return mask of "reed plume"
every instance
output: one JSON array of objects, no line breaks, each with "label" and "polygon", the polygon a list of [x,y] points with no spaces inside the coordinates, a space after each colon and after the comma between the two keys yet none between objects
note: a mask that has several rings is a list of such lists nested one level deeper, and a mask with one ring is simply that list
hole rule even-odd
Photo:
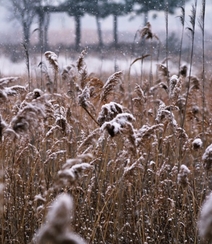
[{"label": "reed plume", "polygon": [[101,107],[101,110],[98,116],[97,121],[100,126],[102,126],[105,122],[110,121],[116,117],[117,115],[124,112],[123,107],[123,106],[119,104],[114,102],[109,102],[111,103],[106,104]]},{"label": "reed plume", "polygon": [[80,236],[76,234],[71,230],[70,229],[70,224],[73,219],[74,212],[73,199],[70,195],[64,193],[59,195],[58,195],[51,205],[47,215],[46,218],[46,222],[37,232],[34,238],[33,243],[38,244],[50,243],[53,244],[63,244],[67,243],[78,244],[84,244],[86,243],[81,236]]},{"label": "reed plume", "polygon": [[132,114],[126,113],[119,113],[121,114],[117,114],[115,118],[108,122],[104,122],[104,123],[101,127],[103,130],[106,129],[110,135],[112,137],[113,137],[120,133],[124,132],[125,127],[128,127],[133,128],[132,123],[135,119]]},{"label": "reed plume", "polygon": [[207,197],[205,201],[202,205],[199,217],[198,224],[199,234],[201,238],[201,239],[206,240],[210,242],[212,241],[212,228],[211,230],[212,224],[212,193],[210,193]]},{"label": "reed plume", "polygon": [[204,167],[207,171],[211,168],[212,164],[212,144],[210,144],[205,150],[204,155],[203,153],[202,158],[204,166]]},{"label": "reed plume", "polygon": [[178,179],[177,177],[178,181],[178,185],[179,184],[183,187],[185,188],[188,184],[189,183],[188,180],[188,176],[190,173],[190,171],[186,165],[182,164],[180,167],[180,170],[178,174]]},{"label": "reed plume", "polygon": [[88,172],[92,170],[93,168],[94,167],[90,164],[83,161],[88,160],[93,156],[89,154],[86,154],[81,156],[79,155],[77,158],[73,159],[68,159],[64,165],[63,165],[61,170],[59,171],[58,172],[58,176],[60,180],[60,181],[72,184],[76,182],[86,175],[86,172]]},{"label": "reed plume", "polygon": [[58,57],[54,52],[50,51],[46,51],[45,54],[44,54],[49,63],[53,68],[54,74],[53,89],[54,92],[57,92],[58,86],[58,72],[59,68],[58,61]]},{"label": "reed plume", "polygon": [[117,85],[122,83],[122,71],[117,71],[119,72],[116,72],[108,78],[108,79],[104,85],[102,89],[101,95],[100,98],[102,102],[107,102],[108,97],[113,94],[114,94],[114,90]]}]

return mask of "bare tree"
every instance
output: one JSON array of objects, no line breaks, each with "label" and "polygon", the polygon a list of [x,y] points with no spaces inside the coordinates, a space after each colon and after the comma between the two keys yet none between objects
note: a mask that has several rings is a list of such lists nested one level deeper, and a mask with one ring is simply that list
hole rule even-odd
[{"label": "bare tree", "polygon": [[41,0],[8,0],[8,1],[6,4],[7,8],[8,8],[11,14],[11,19],[15,19],[18,20],[22,27],[23,33],[23,42],[27,49],[30,43],[30,28],[32,24],[34,18],[36,14],[36,9],[35,7],[40,4]]}]

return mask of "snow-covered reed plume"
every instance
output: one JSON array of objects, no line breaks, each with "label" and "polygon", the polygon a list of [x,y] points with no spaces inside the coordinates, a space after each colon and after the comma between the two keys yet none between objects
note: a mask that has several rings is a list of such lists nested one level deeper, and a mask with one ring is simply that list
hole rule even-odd
[{"label": "snow-covered reed plume", "polygon": [[194,150],[198,150],[198,149],[202,148],[203,143],[201,139],[199,138],[195,138],[197,139],[194,139],[192,143],[192,147]]},{"label": "snow-covered reed plume", "polygon": [[[54,52],[50,51],[46,51],[45,54],[45,56],[51,66],[52,66],[54,74],[53,83],[50,83],[48,88],[50,92],[57,92],[58,86],[57,88],[58,84],[57,85],[58,81],[58,72],[59,70],[58,57]],[[54,85],[53,86],[53,87],[50,86]]]},{"label": "snow-covered reed plume", "polygon": [[46,99],[45,95],[41,97],[42,93],[39,89],[35,89],[34,91],[29,93],[26,98],[26,100],[24,100],[20,106],[20,108],[16,115],[13,117],[10,123],[10,128],[17,133],[19,133],[24,132],[24,133],[33,128],[40,128],[41,130],[42,120],[46,117],[45,108]]},{"label": "snow-covered reed plume", "polygon": [[74,206],[72,197],[69,195],[64,193],[58,196],[57,197],[51,205],[46,218],[46,223],[42,226],[41,227],[36,234],[33,241],[36,244],[43,244],[47,243],[56,244],[63,244],[67,243],[78,244],[84,244],[86,243],[83,239],[82,237],[70,230],[70,224],[73,219],[73,216]]},{"label": "snow-covered reed plume", "polygon": [[145,26],[141,29],[136,32],[140,35],[140,38],[151,39],[155,38],[159,40],[158,36],[152,32],[152,30],[150,22],[147,22],[146,26]]},{"label": "snow-covered reed plume", "polygon": [[[120,133],[124,132],[125,130],[130,128],[133,129],[132,122],[136,120],[135,119],[132,114],[128,113],[119,113],[115,118],[110,121],[104,123],[101,128],[104,130],[105,129],[107,130],[111,137],[113,137]],[[129,128],[128,127],[129,125]]]},{"label": "snow-covered reed plume", "polygon": [[[201,89],[200,88],[200,83],[199,79],[195,76],[191,76],[187,78],[190,80],[190,85],[189,89],[192,90],[192,89],[197,90]],[[189,84],[189,80],[187,83],[187,87]]]},{"label": "snow-covered reed plume", "polygon": [[178,126],[177,122],[174,117],[174,115],[172,111],[177,110],[178,110],[178,107],[174,106],[170,105],[172,106],[166,106],[165,103],[160,100],[158,101],[159,103],[159,107],[157,113],[156,119],[154,119],[158,122],[156,123],[160,123],[164,121],[168,121],[173,127],[173,128],[177,128]]},{"label": "snow-covered reed plume", "polygon": [[212,144],[210,144],[206,149],[202,157],[203,163],[206,170],[209,170],[211,168],[212,164]]},{"label": "snow-covered reed plume", "polygon": [[201,239],[205,239],[211,242],[212,240],[212,193],[210,193],[210,194],[206,199],[201,208],[200,214],[198,222],[199,236],[200,234]]},{"label": "snow-covered reed plume", "polygon": [[114,102],[111,102],[106,104],[101,107],[101,110],[98,116],[97,120],[100,126],[104,124],[104,123],[112,120],[113,119],[119,114],[124,112],[123,106],[119,104]]},{"label": "snow-covered reed plume", "polygon": [[58,63],[58,57],[54,52],[50,51],[46,51],[45,54],[46,59],[48,60],[50,64],[54,69],[58,71],[59,66]]},{"label": "snow-covered reed plume", "polygon": [[178,185],[179,183],[182,187],[186,187],[188,184],[188,176],[190,173],[190,171],[186,165],[182,164],[180,167],[180,169],[178,175],[178,179],[177,177],[178,181]]},{"label": "snow-covered reed plume", "polygon": [[175,102],[176,102],[180,94],[182,88],[181,83],[181,81],[180,77],[179,79],[177,75],[173,75],[170,79],[169,84],[169,95],[170,99],[171,99]]},{"label": "snow-covered reed plume", "polygon": [[21,94],[26,94],[27,90],[27,87],[25,86],[17,85],[9,86],[10,83],[14,83],[20,80],[19,79],[18,77],[5,77],[0,79],[0,103],[6,102],[7,101],[9,96],[15,96]]},{"label": "snow-covered reed plume", "polygon": [[179,71],[179,76],[183,78],[187,77],[187,71],[188,69],[186,65],[185,65],[181,66],[181,67]]},{"label": "snow-covered reed plume", "polygon": [[63,181],[61,182],[67,182],[71,184],[76,182],[78,180],[85,176],[87,172],[91,171],[93,168],[94,167],[90,164],[83,161],[90,159],[92,157],[90,154],[86,154],[84,155],[78,156],[77,158],[73,159],[68,159],[61,169],[58,173],[59,179]]},{"label": "snow-covered reed plume", "polygon": [[163,64],[157,64],[157,66],[158,74],[161,79],[166,78],[166,80],[168,76],[169,78],[169,71],[165,65]]}]

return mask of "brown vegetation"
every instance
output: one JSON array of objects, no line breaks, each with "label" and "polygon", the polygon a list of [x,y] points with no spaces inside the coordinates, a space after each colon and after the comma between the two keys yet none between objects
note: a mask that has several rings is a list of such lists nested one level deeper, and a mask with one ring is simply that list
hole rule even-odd
[{"label": "brown vegetation", "polygon": [[[158,64],[158,73],[153,75],[153,84],[148,83],[148,77],[124,75],[120,70],[104,79],[96,74],[90,74],[83,59],[87,52],[83,51],[76,62],[66,67],[60,75],[58,68],[56,54],[47,51],[46,56],[53,68],[43,70],[42,83],[46,86],[29,90],[29,86],[15,86],[17,79],[11,77],[0,80],[0,142],[1,180],[0,185],[1,203],[0,237],[1,243],[76,243],[112,243],[199,243],[198,226],[201,230],[204,220],[205,210],[197,224],[203,202],[211,190],[211,153],[210,148],[212,133],[212,125],[210,116],[212,112],[209,79],[205,81],[205,93],[202,92],[201,77],[188,76],[185,67],[177,74],[171,74],[165,65]],[[206,226],[200,232],[202,236],[210,239],[212,234]],[[201,105],[205,95],[205,106]],[[74,204],[74,219],[73,212],[72,200]]]}]

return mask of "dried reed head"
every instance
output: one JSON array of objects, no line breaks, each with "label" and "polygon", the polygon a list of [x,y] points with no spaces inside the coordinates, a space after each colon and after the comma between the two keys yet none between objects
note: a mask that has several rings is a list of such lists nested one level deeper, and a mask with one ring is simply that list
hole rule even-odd
[{"label": "dried reed head", "polygon": [[44,55],[45,55],[46,58],[55,71],[58,71],[59,67],[58,62],[58,57],[54,52],[50,51],[46,51]]},{"label": "dried reed head", "polygon": [[43,94],[43,92],[39,89],[37,88],[33,90],[33,93],[32,98],[35,99],[36,99],[42,96]]},{"label": "dried reed head", "polygon": [[151,25],[150,22],[147,22],[146,26],[145,26],[140,30],[138,30],[138,34],[139,33],[141,38],[150,39],[156,38],[158,41],[159,39],[156,34],[153,33],[151,29]]},{"label": "dried reed head", "polygon": [[199,90],[200,88],[200,83],[199,79],[195,76],[190,76],[188,77],[187,88],[189,84],[189,83],[188,83],[190,79],[190,86],[189,89],[191,90],[192,89]]},{"label": "dried reed head", "polygon": [[206,149],[202,157],[203,163],[206,170],[210,170],[210,169],[212,165],[212,144],[210,144]]},{"label": "dried reed head", "polygon": [[100,98],[102,102],[107,102],[107,100],[108,96],[113,94],[116,86],[117,86],[117,85],[122,83],[122,71],[117,71],[119,72],[116,72],[108,78],[108,79],[104,85],[102,89],[102,94],[101,92]]},{"label": "dried reed head", "polygon": [[18,112],[16,116],[13,117],[10,123],[10,128],[11,128],[17,133],[22,133],[20,132],[27,133],[30,128],[34,128],[40,129],[42,128],[40,123],[42,119],[44,119],[46,115],[45,112],[45,108],[44,101],[41,99],[42,97],[35,99],[30,103],[25,102],[24,105],[24,107]]},{"label": "dried reed head", "polygon": [[119,114],[124,112],[123,107],[123,106],[119,104],[114,102],[110,102],[110,103],[103,105],[99,114],[97,120],[100,126],[102,126],[105,122],[110,121],[113,119]]},{"label": "dried reed head", "polygon": [[87,84],[88,80],[88,76],[87,67],[85,61],[86,50],[83,50],[80,55],[76,63],[76,65],[79,75],[80,80],[79,80],[81,88],[84,89]]},{"label": "dried reed head", "polygon": [[78,156],[77,158],[73,159],[68,159],[61,169],[58,173],[58,174],[60,181],[66,184],[68,183],[72,184],[77,182],[79,180],[84,176],[85,176],[87,172],[91,171],[93,168],[94,167],[90,164],[85,162],[85,160],[87,160],[92,157],[90,154],[86,154],[83,156]]},{"label": "dried reed head", "polygon": [[169,77],[169,71],[167,67],[165,65],[161,64],[157,64],[157,68],[159,76],[159,77],[163,78],[163,77],[167,78],[165,77]]},{"label": "dried reed head", "polygon": [[69,229],[70,223],[73,218],[73,210],[74,210],[72,197],[69,195],[64,193],[58,196],[57,197],[51,205],[46,218],[46,223],[42,226],[41,227],[36,234],[34,239],[34,243],[39,244],[49,243],[54,244],[63,244],[67,243],[72,244],[85,244],[85,241],[78,235],[74,233]]},{"label": "dried reed head", "polygon": [[192,147],[194,150],[198,150],[198,149],[202,148],[203,143],[201,139],[199,138],[195,138],[197,139],[194,139],[192,143]]},{"label": "dried reed head", "polygon": [[160,123],[164,121],[168,121],[173,127],[173,128],[177,128],[178,127],[177,122],[174,117],[174,115],[172,111],[177,110],[178,110],[178,107],[172,105],[170,106],[166,106],[165,103],[164,104],[161,100],[157,101],[159,102],[159,107],[157,113],[156,119],[154,119],[158,122],[156,123]]},{"label": "dried reed head", "polygon": [[180,68],[179,72],[179,76],[184,77],[188,76],[187,75],[187,69],[188,69],[186,65],[184,65]]},{"label": "dried reed head", "polygon": [[190,173],[190,171],[186,165],[182,164],[180,167],[180,170],[178,174],[178,185],[179,183],[182,187],[186,187],[188,184],[188,176]]},{"label": "dried reed head", "polygon": [[181,81],[180,77],[179,79],[177,75],[173,75],[170,79],[169,84],[169,96],[175,104],[177,102],[178,98],[180,95],[182,87],[181,85]]},{"label": "dried reed head", "polygon": [[[120,133],[125,132],[126,134],[126,128],[130,129],[130,131],[133,127],[131,123],[135,120],[135,119],[132,114],[126,113],[120,113],[112,120],[103,124],[101,128],[104,130],[105,129],[107,130],[111,137],[113,137]],[[128,127],[129,125],[129,128]]]},{"label": "dried reed head", "polygon": [[145,102],[146,101],[146,97],[144,93],[144,92],[140,86],[141,85],[136,84],[135,89],[135,91],[139,98]]},{"label": "dried reed head", "polygon": [[89,107],[90,103],[89,101],[91,92],[91,88],[86,86],[83,90],[81,94],[78,96],[78,100],[79,104],[81,107],[85,108]]},{"label": "dried reed head", "polygon": [[76,63],[76,66],[79,72],[83,70],[86,66],[84,59],[85,59],[85,57],[86,53],[87,55],[86,50],[83,50],[80,55]]},{"label": "dried reed head", "polygon": [[210,242],[212,241],[212,193],[210,193],[210,194],[206,199],[201,208],[200,214],[199,217],[198,224],[199,234],[201,238],[202,239],[206,240]]}]

